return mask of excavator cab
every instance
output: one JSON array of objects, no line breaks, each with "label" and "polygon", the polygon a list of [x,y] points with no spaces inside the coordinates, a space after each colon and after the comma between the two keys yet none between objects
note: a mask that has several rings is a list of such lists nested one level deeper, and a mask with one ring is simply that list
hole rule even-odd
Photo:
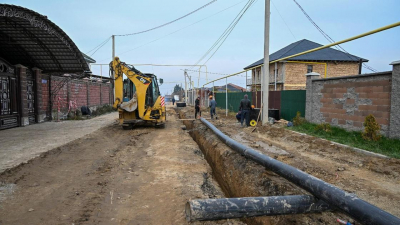
[{"label": "excavator cab", "polygon": [[[119,120],[124,129],[131,129],[138,124],[153,124],[159,127],[165,126],[166,114],[165,106],[161,104],[161,96],[156,75],[148,73],[142,73],[134,67],[120,61],[118,57],[116,57],[110,64],[110,70],[114,76],[115,92],[115,101],[113,107],[117,108],[119,112]],[[126,78],[123,80],[124,76],[125,74]]]}]

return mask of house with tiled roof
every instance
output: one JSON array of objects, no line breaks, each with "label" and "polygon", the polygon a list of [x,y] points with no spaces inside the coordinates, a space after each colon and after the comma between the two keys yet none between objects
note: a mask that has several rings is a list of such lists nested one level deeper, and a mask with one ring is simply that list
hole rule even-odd
[{"label": "house with tiled roof", "polygon": [[[321,78],[325,78],[361,74],[361,66],[363,62],[368,62],[368,60],[354,55],[331,48],[327,48],[321,50],[298,56],[279,62],[269,65],[269,72],[270,90],[298,90],[305,89],[306,83],[306,79],[305,74],[311,72],[316,72],[321,74]],[[272,61],[322,46],[323,45],[304,39],[287,46],[273,53],[269,56],[269,60]],[[247,80],[247,85],[252,91],[260,90],[262,73],[260,67],[263,63],[264,59],[261,59],[243,68],[246,70],[252,68],[252,78]]]}]

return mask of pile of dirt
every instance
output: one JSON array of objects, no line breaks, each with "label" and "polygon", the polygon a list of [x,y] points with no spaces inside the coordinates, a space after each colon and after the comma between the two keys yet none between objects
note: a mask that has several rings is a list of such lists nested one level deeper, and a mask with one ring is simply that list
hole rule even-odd
[{"label": "pile of dirt", "polygon": [[[286,129],[269,126],[258,127],[253,133],[253,128],[241,128],[239,123],[233,118],[223,118],[212,122],[215,126],[230,137],[274,158],[308,173],[357,196],[366,201],[383,209],[396,216],[400,217],[400,160],[375,157],[362,154],[345,147],[312,136],[297,134]],[[302,190],[259,165],[253,163],[229,149],[226,145],[219,141],[217,137],[199,121],[185,121],[186,126],[191,130],[190,134],[200,146],[225,194],[232,197],[261,196],[298,194],[306,194]],[[337,212],[333,213],[326,212],[319,214],[271,217],[254,219],[255,223],[269,220],[273,224],[289,224],[293,223],[304,224],[336,224],[336,218],[351,220],[348,216]],[[182,118],[190,112],[190,108],[179,111]],[[206,117],[207,113],[202,116]]]}]

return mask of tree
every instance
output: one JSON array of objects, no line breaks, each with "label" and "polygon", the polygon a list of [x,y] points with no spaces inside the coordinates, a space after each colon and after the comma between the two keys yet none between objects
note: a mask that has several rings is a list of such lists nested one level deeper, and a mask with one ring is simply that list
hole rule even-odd
[{"label": "tree", "polygon": [[182,88],[182,87],[177,84],[176,84],[174,88],[174,89],[173,93],[176,94],[180,94],[183,89]]}]

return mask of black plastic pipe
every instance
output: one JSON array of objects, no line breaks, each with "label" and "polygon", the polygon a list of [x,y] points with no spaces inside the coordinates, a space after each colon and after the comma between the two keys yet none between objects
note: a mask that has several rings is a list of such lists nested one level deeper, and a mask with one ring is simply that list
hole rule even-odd
[{"label": "black plastic pipe", "polygon": [[215,220],[236,218],[260,216],[268,216],[290,214],[298,214],[320,212],[330,210],[330,206],[326,203],[320,200],[316,200],[313,196],[303,195],[293,195],[291,196],[282,196],[260,197],[231,198],[211,199],[198,199],[187,202],[185,210],[187,221]]},{"label": "black plastic pipe", "polygon": [[346,192],[332,185],[304,172],[296,168],[281,162],[261,153],[230,138],[224,134],[213,125],[205,119],[201,118],[201,122],[203,123],[216,134],[221,141],[234,150],[247,158],[252,160],[281,176],[300,187],[309,192],[316,197],[323,200],[332,206],[336,207],[346,213],[354,219],[364,224],[384,225],[393,224],[400,224],[400,219],[389,213],[365,201],[360,199],[354,194]]}]

